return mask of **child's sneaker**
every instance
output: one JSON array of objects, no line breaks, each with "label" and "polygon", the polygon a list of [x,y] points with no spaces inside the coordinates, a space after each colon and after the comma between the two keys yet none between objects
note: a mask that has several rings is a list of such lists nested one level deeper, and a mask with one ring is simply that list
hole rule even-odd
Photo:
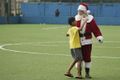
[{"label": "child's sneaker", "polygon": [[65,73],[64,75],[68,77],[73,77],[73,75],[71,74]]}]

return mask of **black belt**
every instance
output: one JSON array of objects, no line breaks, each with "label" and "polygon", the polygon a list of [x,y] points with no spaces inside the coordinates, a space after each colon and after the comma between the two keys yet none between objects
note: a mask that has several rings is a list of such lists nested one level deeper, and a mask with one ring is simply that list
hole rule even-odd
[{"label": "black belt", "polygon": [[80,33],[80,37],[85,37],[83,36],[91,35],[91,33],[83,33],[85,34]]}]

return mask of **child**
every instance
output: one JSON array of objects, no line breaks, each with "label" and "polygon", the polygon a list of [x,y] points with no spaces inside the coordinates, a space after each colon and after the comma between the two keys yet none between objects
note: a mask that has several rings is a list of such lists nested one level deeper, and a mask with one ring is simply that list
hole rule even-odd
[{"label": "child", "polygon": [[78,28],[76,26],[76,22],[74,17],[70,17],[68,20],[68,22],[71,27],[69,29],[67,33],[67,36],[69,36],[69,41],[71,52],[71,54],[74,60],[73,61],[70,65],[67,71],[64,75],[69,77],[73,77],[72,73],[71,75],[71,70],[77,62],[77,67],[78,65],[77,70],[77,77],[75,78],[80,79],[82,79],[81,73],[81,69],[82,55],[81,47],[80,40],[79,32],[81,32],[78,30],[81,30],[87,20],[86,18],[85,22],[80,26],[82,27]]}]

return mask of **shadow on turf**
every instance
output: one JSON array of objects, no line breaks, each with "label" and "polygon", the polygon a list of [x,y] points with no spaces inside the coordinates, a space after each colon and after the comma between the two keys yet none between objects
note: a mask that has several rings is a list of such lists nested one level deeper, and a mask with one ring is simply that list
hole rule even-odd
[{"label": "shadow on turf", "polygon": [[95,77],[93,78],[92,76],[92,79],[84,79],[86,78],[80,79],[76,79],[74,76],[73,78],[69,78],[66,80],[102,80],[102,78]]}]

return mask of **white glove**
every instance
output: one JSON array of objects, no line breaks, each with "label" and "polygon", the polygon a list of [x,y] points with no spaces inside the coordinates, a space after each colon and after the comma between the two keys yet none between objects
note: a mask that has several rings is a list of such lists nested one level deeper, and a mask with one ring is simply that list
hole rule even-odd
[{"label": "white glove", "polygon": [[97,39],[99,42],[99,43],[103,43],[103,38],[104,40],[103,36],[98,36]]}]

